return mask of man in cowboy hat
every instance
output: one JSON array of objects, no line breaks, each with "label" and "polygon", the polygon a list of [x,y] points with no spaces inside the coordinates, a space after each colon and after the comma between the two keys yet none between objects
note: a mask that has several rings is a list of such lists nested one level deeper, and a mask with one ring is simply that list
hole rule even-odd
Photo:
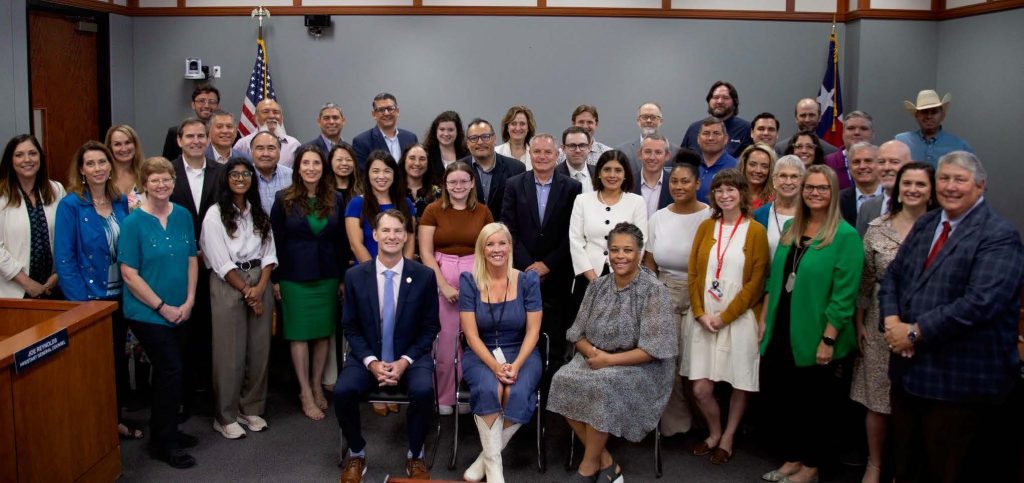
[{"label": "man in cowboy hat", "polygon": [[923,90],[918,93],[916,104],[909,101],[904,101],[904,108],[914,116],[920,129],[916,131],[908,131],[897,135],[895,139],[904,143],[911,148],[911,159],[920,162],[925,162],[934,166],[940,157],[950,152],[959,150],[974,153],[973,148],[964,140],[943,130],[941,125],[945,117],[947,107],[951,100],[951,94],[947,93],[941,100],[936,90]]}]

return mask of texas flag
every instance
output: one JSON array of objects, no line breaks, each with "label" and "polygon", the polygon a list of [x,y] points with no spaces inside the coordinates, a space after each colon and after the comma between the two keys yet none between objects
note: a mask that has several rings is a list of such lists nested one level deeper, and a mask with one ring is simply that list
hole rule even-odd
[{"label": "texas flag", "polygon": [[817,136],[835,146],[842,146],[842,127],[843,105],[840,84],[839,65],[838,42],[834,24],[829,40],[828,56],[826,62],[826,68],[817,99],[821,109],[821,116],[817,130]]}]

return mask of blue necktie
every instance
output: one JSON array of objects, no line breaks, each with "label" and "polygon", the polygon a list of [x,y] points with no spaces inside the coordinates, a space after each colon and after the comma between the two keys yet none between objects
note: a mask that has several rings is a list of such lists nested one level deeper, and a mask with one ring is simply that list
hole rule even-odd
[{"label": "blue necktie", "polygon": [[384,297],[382,316],[382,360],[389,363],[394,361],[394,347],[395,303],[393,279],[397,272],[389,270],[384,271],[385,278]]}]

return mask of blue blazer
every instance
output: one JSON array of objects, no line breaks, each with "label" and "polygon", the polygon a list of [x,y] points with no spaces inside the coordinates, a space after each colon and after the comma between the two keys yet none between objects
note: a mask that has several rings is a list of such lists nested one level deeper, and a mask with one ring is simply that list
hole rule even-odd
[{"label": "blue blazer", "polygon": [[1009,393],[1018,377],[1019,357],[1016,346],[1024,254],[1017,229],[982,202],[960,222],[927,270],[924,266],[943,210],[934,210],[922,216],[914,225],[882,279],[879,297],[882,318],[897,315],[906,323],[919,323],[921,338],[915,346],[915,354],[908,359],[893,355],[890,360],[890,377],[895,387],[900,386],[910,394],[929,399],[957,402],[978,402],[999,401]]},{"label": "blue blazer", "polygon": [[[116,261],[116,253],[111,253],[105,232],[105,222],[97,213],[88,194],[85,198],[76,193],[69,193],[58,205],[55,217],[54,238],[54,259],[60,287],[65,297],[72,301],[81,301],[107,299],[107,291],[108,271],[111,263]],[[128,215],[127,197],[123,195],[112,203],[112,214],[120,225]]]},{"label": "blue blazer", "polygon": [[[401,276],[396,308],[394,338],[393,345],[396,357],[407,356],[414,361],[411,367],[433,368],[433,361],[430,356],[433,343],[440,330],[436,277],[433,271],[414,261],[405,258]],[[380,359],[382,352],[381,310],[379,306],[376,273],[376,257],[350,269],[345,275],[344,304],[342,322],[343,331],[350,348],[349,364],[361,364],[366,357],[374,356]]]},{"label": "blue blazer", "polygon": [[[352,144],[356,156],[356,160],[361,170],[365,170],[366,166],[366,158],[373,150],[389,150],[379,128],[375,126],[361,133],[354,138]],[[401,150],[403,151],[412,145],[418,142],[417,136],[413,133],[399,128],[397,134]]]},{"label": "blue blazer", "polygon": [[297,282],[305,282],[336,278],[341,279],[348,267],[351,254],[344,225],[344,212],[345,208],[341,194],[335,192],[335,206],[324,229],[315,235],[310,227],[306,217],[301,214],[295,205],[290,212],[286,212],[283,197],[286,190],[277,191],[270,216],[275,245],[279,262],[272,274],[272,280],[276,283],[282,280]]},{"label": "blue blazer", "polygon": [[[667,206],[673,202],[669,189],[669,179],[672,168],[670,167],[663,167],[663,179],[657,208],[660,209]],[[634,171],[634,185],[633,193],[642,196],[642,184],[643,182],[642,169]]]},{"label": "blue blazer", "polygon": [[[307,142],[302,145],[305,146],[313,146],[317,147],[322,154],[324,159],[328,159],[330,149],[328,147],[324,140],[322,135],[317,135],[314,139]],[[341,142],[345,142],[344,139],[340,139]],[[401,136],[400,138],[400,144],[401,142]]]},{"label": "blue blazer", "polygon": [[515,268],[522,270],[537,261],[543,262],[551,271],[540,285],[547,297],[568,294],[573,276],[569,247],[568,226],[576,196],[581,193],[582,187],[578,181],[554,172],[543,221],[540,220],[535,179],[533,172],[529,171],[510,178],[506,184],[500,220],[510,229],[514,243],[513,257]]}]

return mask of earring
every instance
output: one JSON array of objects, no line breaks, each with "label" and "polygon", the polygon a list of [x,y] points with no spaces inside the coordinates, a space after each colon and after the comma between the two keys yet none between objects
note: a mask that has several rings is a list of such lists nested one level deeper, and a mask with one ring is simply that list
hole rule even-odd
[{"label": "earring", "polygon": [[897,201],[901,204],[903,203],[902,196],[903,195],[898,195],[897,197]]}]

